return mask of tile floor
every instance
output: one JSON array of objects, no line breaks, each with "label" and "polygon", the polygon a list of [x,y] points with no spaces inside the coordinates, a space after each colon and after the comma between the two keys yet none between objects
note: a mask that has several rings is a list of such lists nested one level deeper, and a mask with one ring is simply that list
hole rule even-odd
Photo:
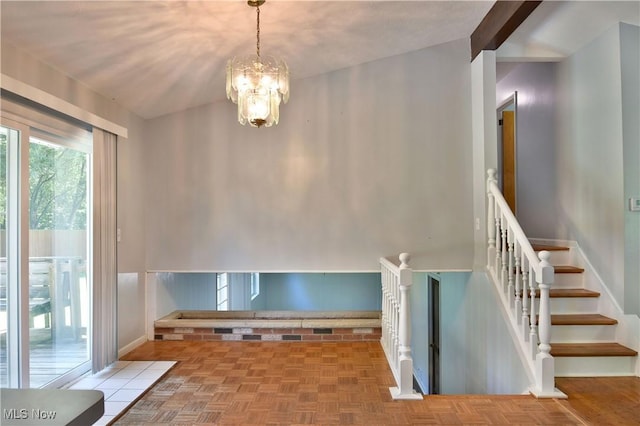
[{"label": "tile floor", "polygon": [[175,365],[176,361],[118,361],[96,374],[85,377],[72,385],[69,389],[95,389],[104,392],[105,410],[103,417],[93,426],[107,425],[125,410]]}]

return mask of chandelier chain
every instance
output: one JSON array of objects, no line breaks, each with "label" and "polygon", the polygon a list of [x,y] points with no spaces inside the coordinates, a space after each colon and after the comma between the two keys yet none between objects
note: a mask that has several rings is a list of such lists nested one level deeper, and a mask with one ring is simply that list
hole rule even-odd
[{"label": "chandelier chain", "polygon": [[260,10],[259,6],[256,7],[257,19],[257,29],[256,33],[257,37],[257,42],[256,47],[257,57],[260,58]]}]

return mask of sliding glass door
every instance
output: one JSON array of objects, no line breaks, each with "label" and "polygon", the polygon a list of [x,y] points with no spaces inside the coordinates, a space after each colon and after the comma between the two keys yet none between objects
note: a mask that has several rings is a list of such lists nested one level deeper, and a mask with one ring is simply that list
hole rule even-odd
[{"label": "sliding glass door", "polygon": [[41,387],[90,360],[88,340],[90,309],[90,301],[86,270],[88,255],[87,246],[88,206],[88,153],[55,143],[53,138],[44,139],[31,137],[29,147],[29,241],[30,379],[31,387]]},{"label": "sliding glass door", "polygon": [[88,272],[91,228],[90,141],[54,134],[27,125],[19,131],[10,127],[5,121],[0,129],[0,149],[3,153],[0,168],[0,215],[2,238],[0,258],[0,370],[3,387],[33,387],[57,386],[90,369],[91,316],[91,276]]},{"label": "sliding glass door", "polygon": [[[15,195],[17,187],[17,173],[10,173],[9,159],[17,155],[16,149],[18,145],[19,134],[17,130],[0,126],[0,387],[17,387],[19,380],[19,365],[17,354],[18,330],[15,326],[18,319],[18,299],[16,294],[17,286],[8,284],[12,282],[17,282],[17,267],[16,246],[11,247],[10,241],[15,240],[15,227],[10,227],[10,223],[16,220]],[[9,234],[13,231],[14,235]]]}]

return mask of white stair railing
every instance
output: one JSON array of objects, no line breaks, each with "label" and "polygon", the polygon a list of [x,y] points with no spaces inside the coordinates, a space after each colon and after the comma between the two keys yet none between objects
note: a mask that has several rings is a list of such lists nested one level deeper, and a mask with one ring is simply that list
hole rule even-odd
[{"label": "white stair railing", "polygon": [[[550,355],[551,325],[551,317],[549,307],[549,293],[554,277],[554,268],[549,262],[550,253],[542,250],[537,257],[531,244],[508,205],[497,184],[495,169],[489,169],[487,183],[488,208],[487,217],[487,269],[501,296],[502,303],[509,314],[512,326],[518,338],[518,343],[526,355],[527,365],[536,381],[530,388],[531,393],[538,397],[566,398],[566,395],[555,388],[554,358]],[[536,305],[536,290],[539,290],[539,306]]]},{"label": "white stair railing", "polygon": [[422,395],[413,390],[413,361],[411,353],[411,319],[409,297],[409,292],[413,278],[413,272],[408,265],[410,257],[406,252],[399,255],[400,266],[384,258],[380,258],[382,283],[382,330],[381,343],[397,384],[397,387],[391,387],[390,391],[393,399],[422,399]]}]

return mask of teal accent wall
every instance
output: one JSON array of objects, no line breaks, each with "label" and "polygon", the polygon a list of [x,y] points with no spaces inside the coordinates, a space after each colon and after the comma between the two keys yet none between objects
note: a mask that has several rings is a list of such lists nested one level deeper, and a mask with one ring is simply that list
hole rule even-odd
[{"label": "teal accent wall", "polygon": [[379,273],[260,273],[260,296],[252,300],[252,310],[303,310],[308,311],[377,310],[381,310],[381,278]]}]

